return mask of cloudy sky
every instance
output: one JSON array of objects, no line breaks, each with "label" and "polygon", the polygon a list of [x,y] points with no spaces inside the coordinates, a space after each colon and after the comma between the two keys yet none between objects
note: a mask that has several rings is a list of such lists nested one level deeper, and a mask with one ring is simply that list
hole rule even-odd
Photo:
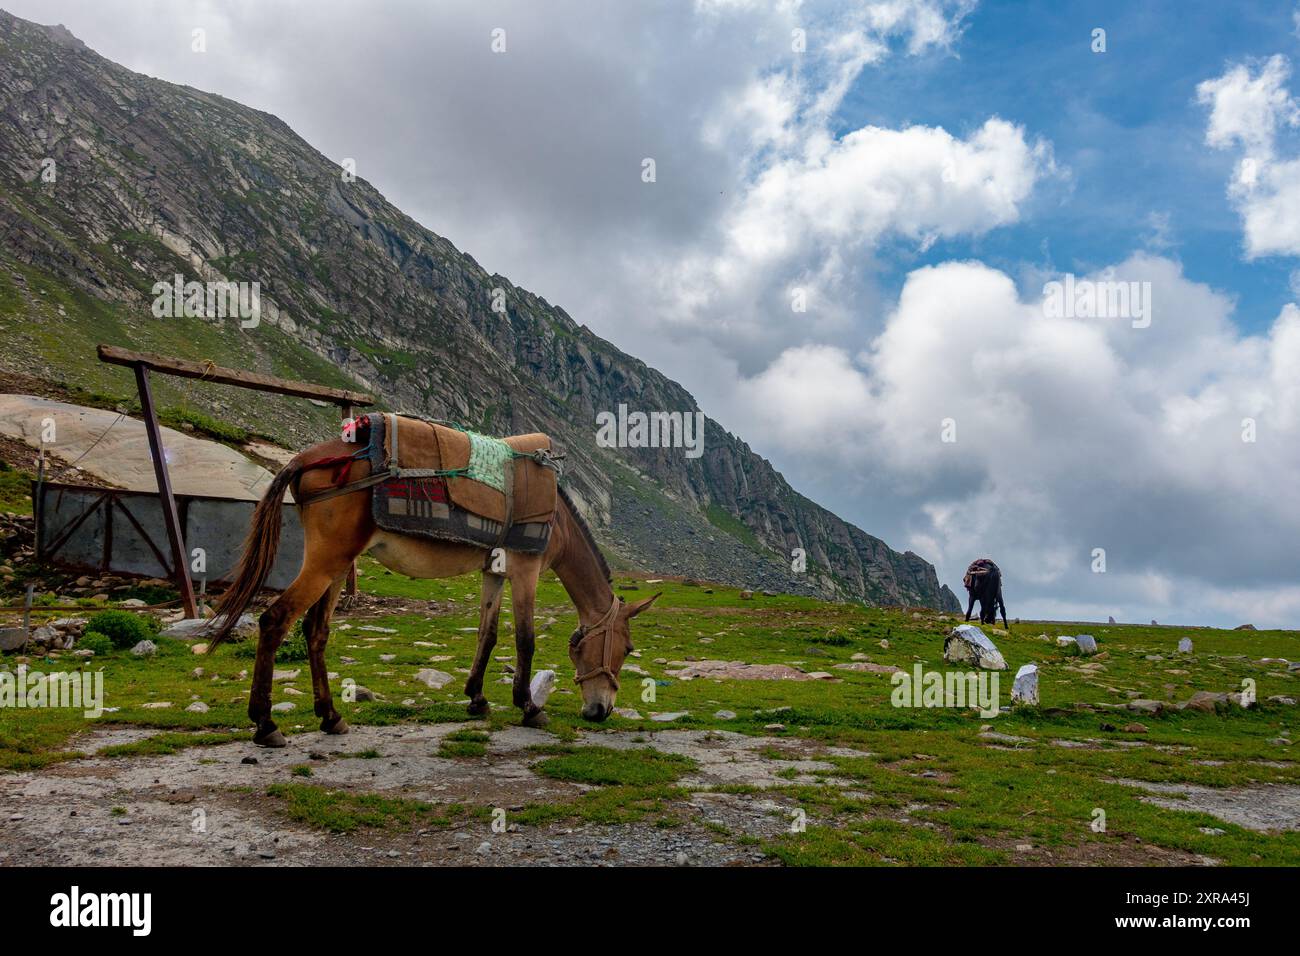
[{"label": "cloudy sky", "polygon": [[[969,560],[988,554],[1002,565],[1012,616],[1298,627],[1300,620],[1300,74],[1300,14],[1284,3],[1087,2],[1028,5],[960,0],[581,2],[262,0],[0,0],[15,15],[64,24],[96,50],[138,71],[226,95],[278,115],[332,159],[355,159],[358,172],[419,221],[688,387],[708,413],[773,461],[797,488],[883,539],[931,559],[954,588]],[[1149,282],[1149,315],[1100,316],[1045,308],[1044,287],[1070,274],[1080,283]],[[191,50],[194,29],[206,30],[207,52]]]}]

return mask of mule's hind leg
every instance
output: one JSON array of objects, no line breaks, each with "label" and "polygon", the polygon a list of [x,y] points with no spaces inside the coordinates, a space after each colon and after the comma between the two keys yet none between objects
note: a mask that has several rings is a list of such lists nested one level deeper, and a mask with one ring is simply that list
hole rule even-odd
[{"label": "mule's hind leg", "polygon": [[485,571],[482,576],[480,612],[476,653],[465,687],[465,695],[470,698],[468,712],[475,717],[485,715],[489,709],[488,701],[482,692],[483,681],[492,650],[496,644],[498,621],[505,581],[505,576]]},{"label": "mule's hind leg", "polygon": [[259,638],[248,712],[250,718],[256,726],[254,743],[268,747],[284,747],[287,741],[270,717],[271,709],[271,690],[275,655],[286,633],[299,616],[318,600],[331,584],[332,576],[317,571],[309,572],[305,566],[293,583],[259,618]]},{"label": "mule's hind leg", "polygon": [[326,592],[308,611],[304,620],[304,630],[308,647],[316,715],[322,719],[321,730],[329,734],[346,734],[349,729],[348,725],[335,709],[333,705],[325,659],[325,650],[329,634],[329,624],[346,578],[346,574],[334,581]]}]

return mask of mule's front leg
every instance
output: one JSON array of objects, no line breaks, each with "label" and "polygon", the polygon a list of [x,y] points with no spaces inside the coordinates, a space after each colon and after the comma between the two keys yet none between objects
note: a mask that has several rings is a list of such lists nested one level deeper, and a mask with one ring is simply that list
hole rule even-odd
[{"label": "mule's front leg", "polygon": [[513,685],[513,703],[523,711],[523,723],[527,726],[541,727],[546,725],[547,719],[542,709],[534,704],[531,697],[532,662],[535,648],[534,616],[536,577],[535,573],[530,575],[522,575],[512,578],[512,605],[514,618],[516,649],[516,668]]},{"label": "mule's front leg", "polygon": [[475,717],[488,714],[489,704],[482,692],[484,678],[490,657],[497,640],[498,621],[505,580],[504,576],[484,571],[481,588],[480,617],[477,648],[471,670],[465,686],[465,695],[470,698],[468,712]]}]

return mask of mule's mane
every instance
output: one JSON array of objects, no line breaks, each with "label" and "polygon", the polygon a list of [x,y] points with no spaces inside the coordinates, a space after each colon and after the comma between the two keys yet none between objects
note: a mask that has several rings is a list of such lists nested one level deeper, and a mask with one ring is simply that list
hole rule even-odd
[{"label": "mule's mane", "polygon": [[589,547],[597,559],[599,566],[607,581],[612,582],[612,574],[605,557],[600,549],[588,524],[563,485],[557,485],[557,490],[572,518],[584,537]]}]

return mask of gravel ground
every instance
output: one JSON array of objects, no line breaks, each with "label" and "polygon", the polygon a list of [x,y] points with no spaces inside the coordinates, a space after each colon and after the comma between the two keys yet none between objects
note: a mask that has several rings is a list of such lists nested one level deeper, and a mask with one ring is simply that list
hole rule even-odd
[{"label": "gravel ground", "polygon": [[[0,865],[335,865],[762,865],[762,852],[739,837],[771,837],[790,826],[796,808],[779,796],[769,799],[712,792],[740,780],[760,788],[804,782],[838,786],[843,782],[811,772],[831,769],[820,746],[807,741],[758,737],[718,731],[607,732],[584,734],[575,744],[620,748],[649,747],[694,758],[699,768],[680,782],[692,795],[673,809],[680,823],[672,828],[640,823],[610,826],[568,821],[543,827],[509,824],[509,813],[524,806],[569,801],[589,787],[539,776],[530,767],[542,757],[527,748],[558,741],[546,731],[514,726],[494,733],[484,758],[448,759],[437,756],[440,738],[475,723],[356,728],[346,737],[299,733],[284,750],[264,750],[246,742],[189,748],[168,756],[91,757],[0,778]],[[508,831],[499,834],[478,819],[437,830],[398,826],[331,834],[288,820],[264,792],[268,784],[291,781],[356,792],[505,809]],[[108,727],[77,738],[70,747],[85,752],[147,738],[156,731]],[[310,765],[311,778],[294,776],[293,766]]]}]

